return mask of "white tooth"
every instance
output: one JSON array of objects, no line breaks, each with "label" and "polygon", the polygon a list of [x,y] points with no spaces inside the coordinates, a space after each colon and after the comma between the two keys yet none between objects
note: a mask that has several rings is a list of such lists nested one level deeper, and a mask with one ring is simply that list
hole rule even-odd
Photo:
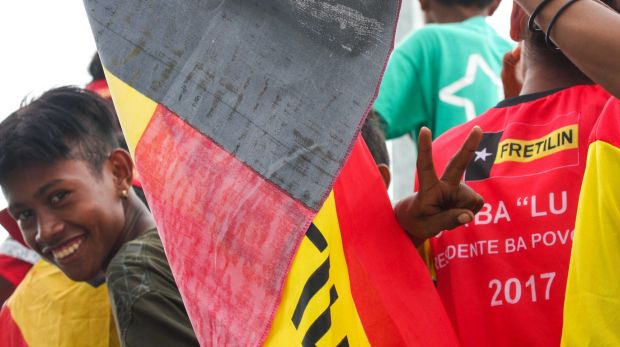
[{"label": "white tooth", "polygon": [[82,243],[82,239],[78,239],[80,240],[77,240],[71,244],[59,250],[55,251],[52,252],[52,255],[57,259],[62,259],[67,257],[75,252],[80,247]]}]

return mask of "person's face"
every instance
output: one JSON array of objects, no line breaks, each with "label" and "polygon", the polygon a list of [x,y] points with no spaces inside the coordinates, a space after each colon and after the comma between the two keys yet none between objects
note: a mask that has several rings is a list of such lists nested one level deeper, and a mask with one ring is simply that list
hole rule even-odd
[{"label": "person's face", "polygon": [[111,166],[105,163],[100,177],[95,176],[87,162],[80,160],[62,160],[49,165],[30,166],[17,169],[1,182],[3,192],[9,205],[9,212],[16,219],[26,241],[32,249],[49,261],[55,264],[70,278],[77,281],[84,281],[94,278],[107,262],[124,225],[124,212],[119,190]]}]

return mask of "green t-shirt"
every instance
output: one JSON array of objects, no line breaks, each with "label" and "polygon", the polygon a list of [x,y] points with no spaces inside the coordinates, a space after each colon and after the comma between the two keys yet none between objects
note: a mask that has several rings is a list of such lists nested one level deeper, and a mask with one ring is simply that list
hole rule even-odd
[{"label": "green t-shirt", "polygon": [[147,346],[199,346],[188,316],[165,255],[163,246],[155,228],[122,245],[110,262],[106,271],[106,277],[122,347]]},{"label": "green t-shirt", "polygon": [[499,36],[494,29],[487,24],[484,17],[474,17],[462,22],[456,23],[428,25],[412,34],[396,47],[389,60],[374,107],[386,128],[387,138],[395,138],[409,133],[416,139],[417,133],[422,126],[426,126],[433,130],[434,137],[457,125],[461,124],[484,112],[503,98],[503,91],[500,75],[503,55],[512,48],[513,44]]}]

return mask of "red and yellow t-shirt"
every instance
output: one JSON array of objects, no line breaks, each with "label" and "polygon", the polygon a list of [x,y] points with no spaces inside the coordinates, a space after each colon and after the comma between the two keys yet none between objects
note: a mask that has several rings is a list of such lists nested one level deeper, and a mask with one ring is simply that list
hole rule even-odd
[{"label": "red and yellow t-shirt", "polygon": [[509,99],[472,121],[450,131],[434,142],[434,155],[438,171],[442,172],[448,161],[473,126],[478,124],[484,131],[483,139],[465,173],[465,182],[483,196],[487,202],[471,224],[440,234],[429,241],[440,296],[464,346],[557,346],[560,342],[562,327],[562,309],[579,192],[586,161],[588,137],[609,95],[598,86],[576,86],[567,89]]}]

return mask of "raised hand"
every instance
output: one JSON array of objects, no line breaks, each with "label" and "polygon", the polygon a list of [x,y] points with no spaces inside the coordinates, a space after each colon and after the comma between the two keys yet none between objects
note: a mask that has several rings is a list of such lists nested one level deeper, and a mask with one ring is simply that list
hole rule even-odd
[{"label": "raised hand", "polygon": [[523,85],[523,65],[521,59],[521,43],[512,50],[508,52],[504,55],[501,73],[501,78],[503,86],[505,98],[509,98],[519,96]]},{"label": "raised hand", "polygon": [[474,216],[482,207],[484,202],[482,197],[461,181],[466,168],[473,156],[482,137],[482,130],[476,126],[471,131],[459,151],[452,157],[440,179],[437,176],[432,157],[432,137],[429,128],[422,128],[419,135],[418,144],[417,173],[419,182],[418,192],[400,201],[394,208],[396,216],[400,224],[410,235],[416,245],[444,230],[448,230],[472,221]]}]

